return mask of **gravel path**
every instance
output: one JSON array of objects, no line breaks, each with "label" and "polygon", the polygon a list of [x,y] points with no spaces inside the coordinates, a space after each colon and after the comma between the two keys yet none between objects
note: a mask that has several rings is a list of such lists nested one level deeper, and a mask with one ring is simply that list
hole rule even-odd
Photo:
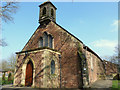
[{"label": "gravel path", "polygon": [[92,88],[108,88],[112,87],[112,80],[99,80],[95,82],[91,85],[89,86]]}]

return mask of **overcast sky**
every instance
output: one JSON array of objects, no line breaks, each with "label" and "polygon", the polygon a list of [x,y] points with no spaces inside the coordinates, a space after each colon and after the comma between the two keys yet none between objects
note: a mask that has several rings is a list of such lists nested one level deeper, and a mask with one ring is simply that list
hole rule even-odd
[{"label": "overcast sky", "polygon": [[[101,57],[103,58],[105,56],[110,56],[114,54],[115,46],[117,46],[118,40],[118,3],[116,2],[53,2],[53,4],[57,7],[56,16],[56,22],[75,36],[82,41],[85,45],[89,47],[94,51]],[[42,2],[21,2],[20,1],[19,6],[20,7],[18,11],[14,16],[13,14],[14,19],[14,23],[8,23],[8,24],[3,22],[2,25],[2,36],[6,41],[8,44],[8,46],[6,47],[2,47],[2,59],[6,59],[9,58],[12,53],[18,52],[22,50],[22,49],[35,31],[39,25],[38,21],[39,17],[39,7],[38,7]]]}]

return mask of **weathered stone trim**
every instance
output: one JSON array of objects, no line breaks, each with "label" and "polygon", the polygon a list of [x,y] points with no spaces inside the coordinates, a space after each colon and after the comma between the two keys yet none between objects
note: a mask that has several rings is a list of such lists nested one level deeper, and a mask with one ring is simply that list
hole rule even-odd
[{"label": "weathered stone trim", "polygon": [[34,88],[35,84],[35,65],[34,60],[30,57],[28,56],[25,61],[22,67],[22,74],[21,81],[21,85],[25,85],[26,70],[27,64],[30,60],[31,60],[33,64],[33,84],[32,85]]},{"label": "weathered stone trim", "polygon": [[57,50],[47,47],[43,47],[41,48],[40,48],[29,50],[18,52],[15,53],[18,54],[29,52],[32,52],[41,50],[48,49],[52,51],[59,52]]},{"label": "weathered stone trim", "polygon": [[[61,53],[52,52],[49,50],[44,50],[44,54],[41,56],[45,58],[40,62],[43,63],[42,69],[44,69],[43,74],[44,72],[43,78],[41,78],[41,80],[43,83],[43,85],[41,85],[41,88],[53,88],[54,87],[55,88],[54,84],[57,86],[55,87],[59,87],[59,79],[58,81],[59,75],[59,60],[58,55]],[[51,64],[51,61],[54,60],[55,62],[55,72],[54,76],[55,74],[54,78],[52,77],[51,70],[51,66],[50,68]],[[55,81],[57,77],[57,83],[54,82],[54,79]],[[57,54],[53,56],[53,55],[50,54],[55,54],[53,53]],[[49,55],[52,55],[48,57],[45,57]],[[52,84],[51,82],[52,80]]]}]

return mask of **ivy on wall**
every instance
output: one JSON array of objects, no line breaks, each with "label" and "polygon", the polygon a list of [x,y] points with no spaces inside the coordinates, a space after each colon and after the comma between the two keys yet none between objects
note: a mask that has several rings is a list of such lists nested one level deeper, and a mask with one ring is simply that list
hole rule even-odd
[{"label": "ivy on wall", "polygon": [[78,54],[81,60],[82,70],[82,74],[84,74],[83,77],[86,77],[86,81],[83,80],[84,85],[85,84],[87,80],[87,84],[89,81],[88,68],[88,67],[85,54],[82,50],[82,48],[80,44],[78,44]]}]

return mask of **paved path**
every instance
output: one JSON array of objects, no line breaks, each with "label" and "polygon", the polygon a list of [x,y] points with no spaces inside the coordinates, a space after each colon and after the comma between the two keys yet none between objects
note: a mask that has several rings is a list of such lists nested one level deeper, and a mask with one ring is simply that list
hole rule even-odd
[{"label": "paved path", "polygon": [[[91,85],[89,86],[92,88],[108,88],[112,87],[112,80],[99,80],[95,82]],[[15,89],[16,90],[24,90],[22,89],[27,90],[25,89],[29,90],[28,89],[30,90],[34,88],[28,87],[13,87],[13,85],[4,85],[6,86],[2,86],[3,90],[9,90],[7,88],[11,89],[10,88],[12,89],[10,90],[14,90]],[[37,90],[39,89],[35,89],[33,90]],[[48,90],[48,89],[47,88],[47,90]],[[13,88],[14,88],[14,89],[13,89]]]},{"label": "paved path", "polygon": [[112,87],[112,80],[99,80],[95,82],[91,85],[89,86],[92,88],[108,88]]}]

